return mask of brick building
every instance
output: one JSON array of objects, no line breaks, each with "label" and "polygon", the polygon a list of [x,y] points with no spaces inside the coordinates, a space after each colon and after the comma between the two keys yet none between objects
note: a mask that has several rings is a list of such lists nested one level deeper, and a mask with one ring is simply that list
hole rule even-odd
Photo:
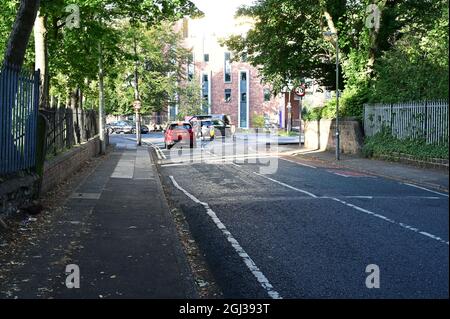
[{"label": "brick building", "polygon": [[[250,22],[242,19],[235,19],[220,28],[207,18],[193,19],[186,18],[178,24],[179,30],[183,32],[185,46],[192,50],[192,59],[187,67],[188,79],[197,79],[203,88],[200,93],[208,103],[208,109],[204,109],[204,113],[215,114],[225,114],[230,115],[237,128],[249,128],[254,127],[254,120],[257,115],[264,116],[266,123],[278,126],[284,122],[284,98],[280,96],[273,96],[270,86],[263,84],[257,69],[244,61],[235,61],[226,47],[219,44],[222,40],[233,34],[239,34],[246,31],[251,26]],[[175,118],[177,111],[176,106],[170,106],[169,113],[171,118]]]}]

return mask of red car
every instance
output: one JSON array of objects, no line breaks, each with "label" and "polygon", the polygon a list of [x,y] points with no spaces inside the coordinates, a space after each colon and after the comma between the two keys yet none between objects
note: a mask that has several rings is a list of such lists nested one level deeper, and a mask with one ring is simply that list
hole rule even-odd
[{"label": "red car", "polygon": [[188,146],[193,149],[195,143],[195,139],[193,129],[191,123],[179,122],[174,122],[169,124],[164,131],[164,138],[165,148],[168,149],[172,148],[175,144]]}]

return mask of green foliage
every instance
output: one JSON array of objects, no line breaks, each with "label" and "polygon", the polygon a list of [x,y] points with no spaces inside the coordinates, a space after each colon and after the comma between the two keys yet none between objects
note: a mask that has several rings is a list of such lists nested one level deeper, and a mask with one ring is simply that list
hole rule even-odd
[{"label": "green foliage", "polygon": [[432,158],[447,159],[449,158],[449,147],[448,143],[445,145],[436,145],[428,144],[422,139],[407,139],[401,140],[394,137],[387,131],[383,131],[371,137],[367,137],[362,152],[365,157],[378,157],[382,155],[388,156],[396,155],[400,153],[412,156],[418,160],[424,160]]},{"label": "green foliage", "polygon": [[[448,0],[412,1],[375,1],[371,0],[353,1],[318,0],[313,1],[283,0],[255,1],[253,6],[241,8],[239,15],[248,16],[256,21],[254,27],[245,35],[234,36],[223,42],[239,57],[246,53],[249,62],[259,69],[265,81],[273,85],[278,92],[285,86],[287,79],[315,78],[319,83],[332,90],[336,90],[335,75],[335,39],[325,38],[322,31],[337,28],[340,51],[340,81],[344,85],[342,95],[340,112],[342,116],[351,116],[361,118],[364,102],[388,102],[409,100],[443,98],[448,96]],[[381,12],[381,22],[379,30],[367,27],[367,5],[376,3]],[[322,116],[327,118],[335,116],[335,101],[328,101],[322,112]]]},{"label": "green foliage", "polygon": [[0,18],[0,64],[3,60],[3,52],[5,51],[7,43],[14,21],[15,15],[19,1],[17,0],[2,0],[0,3],[0,13],[1,11]]},{"label": "green foliage", "polygon": [[373,102],[387,102],[391,103],[414,100],[419,100],[448,98],[449,90],[448,56],[449,52],[448,43],[448,5],[446,10],[444,10],[441,17],[432,24],[430,29],[422,32],[410,32],[402,39],[398,41],[395,47],[384,55],[376,66],[376,79],[372,84],[370,100]]},{"label": "green foliage", "polygon": [[173,25],[169,23],[164,23],[149,28],[137,23],[131,25],[124,23],[120,27],[123,37],[122,41],[119,45],[119,50],[123,53],[124,57],[120,65],[114,67],[116,76],[107,83],[110,98],[109,113],[118,114],[129,114],[133,113],[132,105],[135,98],[135,72],[137,67],[139,89],[139,93],[142,103],[142,113],[147,114],[161,111],[167,107],[168,103],[176,103],[175,97],[182,95],[182,89],[176,84],[183,76],[183,64],[187,57],[189,52],[181,46],[181,35],[173,31]]},{"label": "green foliage", "polygon": [[294,131],[288,132],[284,130],[280,130],[280,132],[279,130],[277,136],[284,137],[294,137],[299,136],[299,133],[297,132],[292,132]]},{"label": "green foliage", "polygon": [[340,112],[339,110],[340,116],[347,117],[356,117],[362,121],[363,114],[364,104],[368,102],[369,91],[367,87],[361,86],[359,87],[349,87],[342,93]]},{"label": "green foliage", "polygon": [[326,54],[330,46],[322,40],[322,27],[320,22],[322,18],[322,13],[320,1],[314,0],[301,1],[285,0],[267,0],[256,2],[254,6],[242,8],[238,13],[243,16],[249,16],[256,21],[253,29],[245,36],[239,35],[231,37],[224,42],[234,53],[238,59],[245,54],[248,62],[258,68],[265,81],[271,83],[275,92],[280,92],[288,80],[298,81],[305,77],[311,77],[320,80],[326,78],[331,68],[325,65],[332,66],[333,62],[318,58]]},{"label": "green foliage", "polygon": [[[342,117],[353,117],[359,120],[362,120],[363,114],[364,104],[368,102],[369,90],[368,88],[362,86],[360,87],[348,87],[342,94],[339,100],[339,115]],[[325,106],[321,110],[321,118],[332,119],[336,117],[336,100],[334,96],[333,98],[326,102]]]},{"label": "green foliage", "polygon": [[206,108],[208,106],[202,98],[200,93],[201,89],[201,84],[195,81],[191,81],[184,84],[178,88],[178,116],[179,120],[184,120],[185,117],[194,115],[203,114],[203,108]]},{"label": "green foliage", "polygon": [[336,116],[336,102],[335,98],[333,98],[325,103],[325,106],[322,108],[321,113],[321,118],[328,119],[334,119]]},{"label": "green foliage", "polygon": [[[117,114],[128,114],[132,112],[131,105],[134,98],[133,89],[129,84],[135,63],[139,65],[138,72],[141,76],[140,81],[144,112],[160,111],[175,94],[176,81],[180,69],[179,62],[185,57],[179,47],[179,35],[174,32],[170,23],[187,15],[196,16],[201,14],[190,0],[41,0],[40,12],[45,18],[49,61],[50,94],[59,98],[64,103],[71,91],[80,88],[86,100],[85,107],[98,107],[98,76],[99,48],[101,44],[105,78],[106,112]],[[17,12],[19,0],[3,0],[0,4],[0,52],[3,53]],[[68,4],[77,4],[80,8],[81,21],[79,29],[69,29],[64,24],[68,13],[64,10]],[[25,66],[34,69],[34,43],[32,35],[28,48]],[[132,44],[134,37],[139,43],[138,57],[134,54]]]},{"label": "green foliage", "polygon": [[263,115],[260,115],[254,114],[252,118],[252,121],[253,127],[258,128],[264,128],[265,126],[265,119]]},{"label": "green foliage", "polygon": [[323,109],[320,107],[314,107],[312,108],[308,107],[304,107],[302,111],[302,119],[306,121],[317,121],[321,119],[322,117],[322,113]]}]

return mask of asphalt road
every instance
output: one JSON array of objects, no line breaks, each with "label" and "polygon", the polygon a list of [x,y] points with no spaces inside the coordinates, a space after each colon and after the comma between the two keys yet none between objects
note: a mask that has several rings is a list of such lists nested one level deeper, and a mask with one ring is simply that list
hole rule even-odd
[{"label": "asphalt road", "polygon": [[[231,141],[200,142],[195,150],[163,150],[161,135],[143,137],[155,149],[162,181],[168,189],[168,196],[179,205],[186,217],[193,236],[204,254],[210,268],[225,296],[229,298],[448,298],[449,267],[448,194],[434,192],[375,176],[329,167],[319,166],[311,162],[294,162],[287,158],[281,158],[278,154],[290,146],[280,149],[273,145],[268,149],[266,145],[239,139],[235,142]],[[368,265],[376,265],[379,270],[379,288],[369,289],[366,284],[367,276],[377,274],[366,272]]]}]

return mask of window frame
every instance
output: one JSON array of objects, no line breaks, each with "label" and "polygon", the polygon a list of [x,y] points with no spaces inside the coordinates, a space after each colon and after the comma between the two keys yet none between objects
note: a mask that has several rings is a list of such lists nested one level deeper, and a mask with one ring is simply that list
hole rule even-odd
[{"label": "window frame", "polygon": [[[232,77],[233,79],[232,72],[231,54],[231,52],[225,52],[224,55],[224,83],[232,83]],[[229,64],[229,74],[227,71],[227,67]],[[229,80],[227,80],[227,75],[229,75]]]}]

